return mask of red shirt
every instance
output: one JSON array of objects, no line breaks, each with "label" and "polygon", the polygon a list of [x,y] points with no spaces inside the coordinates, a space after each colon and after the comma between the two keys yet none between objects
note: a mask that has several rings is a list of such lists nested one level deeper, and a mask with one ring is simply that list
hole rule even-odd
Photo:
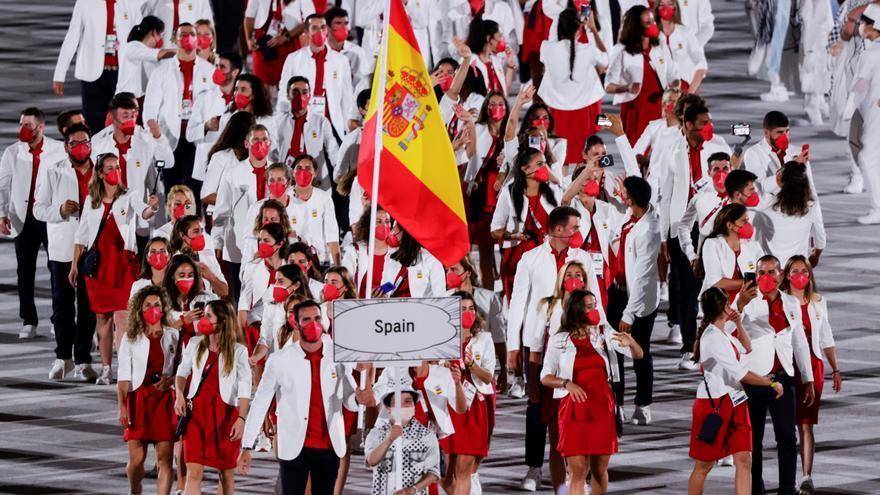
[{"label": "red shirt", "polygon": [[[777,298],[770,302],[766,295],[763,295],[764,300],[768,301],[769,311],[769,323],[777,334],[790,326],[783,306],[782,298],[777,293]],[[774,354],[774,364],[771,373],[775,373],[782,369],[782,366],[777,355]]]},{"label": "red shirt", "polygon": [[[106,0],[106,35],[116,35],[115,24],[115,0]],[[104,65],[105,67],[109,66],[114,67],[118,66],[118,57],[115,48],[113,54],[105,54],[104,61]],[[118,47],[119,40],[117,40],[117,45]]]},{"label": "red shirt", "polygon": [[[741,251],[734,251],[735,255],[734,266],[734,271],[731,280],[741,280],[742,276],[740,268],[738,262],[738,258]],[[729,303],[732,305],[739,290],[737,289],[727,290]]]},{"label": "red shirt", "polygon": [[180,24],[179,10],[179,6],[180,0],[173,0],[173,21],[172,32],[176,32]]},{"label": "red shirt", "polygon": [[127,187],[127,161],[125,156],[130,149],[132,144],[131,138],[129,141],[123,143],[115,140],[115,137],[114,140],[119,154],[120,176],[122,184]]},{"label": "red shirt", "polygon": [[311,373],[311,390],[309,402],[309,415],[304,446],[305,447],[317,449],[328,449],[332,448],[325,415],[321,385],[321,360],[323,356],[322,349],[310,353],[305,351],[305,359],[310,361]]},{"label": "red shirt", "polygon": [[[381,281],[384,267],[385,255],[377,255],[379,254],[373,256],[373,267],[372,288],[375,289],[381,286],[382,282]],[[361,298],[366,298],[366,293],[367,279],[368,273],[364,273],[364,275],[359,290],[359,294]]]},{"label": "red shirt", "polygon": [[230,94],[223,93],[221,90],[221,95],[227,105],[231,103],[234,99],[234,93],[228,93]]},{"label": "red shirt", "polygon": [[527,196],[529,210],[525,224],[526,231],[530,230],[537,235],[536,243],[542,243],[547,234],[548,214],[544,209],[540,201],[540,193],[534,196]]},{"label": "red shirt", "polygon": [[300,117],[294,117],[294,127],[289,149],[288,156],[295,158],[304,153],[302,138],[302,136],[307,114]]},{"label": "red shirt", "polygon": [[502,92],[502,86],[500,81],[495,71],[494,66],[490,60],[486,65],[488,77],[488,81],[486,81],[487,91],[493,91]]},{"label": "red shirt", "polygon": [[319,15],[323,15],[326,13],[327,7],[327,0],[314,0],[313,4],[314,4],[315,13]]},{"label": "red shirt", "polygon": [[265,166],[261,167],[252,167],[252,171],[255,176],[256,184],[256,190],[257,200],[261,200],[265,198],[266,191],[266,183],[265,179],[266,175],[266,167]]},{"label": "red shirt", "polygon": [[312,57],[315,61],[316,68],[313,94],[316,96],[325,96],[324,77],[325,64],[327,53],[327,49],[322,49],[319,53],[312,52]]},{"label": "red shirt", "polygon": [[31,216],[34,200],[35,187],[40,164],[40,157],[43,147],[44,139],[41,139],[34,149],[28,146],[28,150],[32,155],[32,175],[30,185],[27,215]]},{"label": "red shirt", "polygon": [[269,283],[268,281],[269,286],[271,286],[275,284],[276,280],[276,269],[267,262],[265,264],[266,268],[269,273]]},{"label": "red shirt", "polygon": [[699,143],[697,147],[688,147],[688,156],[691,180],[691,185],[688,198],[690,200],[696,192],[696,188],[694,186],[702,177],[701,152],[703,148],[703,143]]},{"label": "red shirt", "polygon": [[85,199],[88,195],[88,188],[93,172],[93,168],[90,167],[84,175],[80,173],[74,169],[77,178],[79,198],[79,203],[82,208]]},{"label": "red shirt", "polygon": [[192,100],[192,88],[195,59],[189,61],[179,60],[179,65],[183,78],[183,89],[182,98],[185,100]]},{"label": "red shirt", "polygon": [[614,278],[617,283],[622,286],[626,286],[625,265],[625,249],[627,237],[630,231],[638,221],[635,217],[631,217],[622,227],[618,251],[614,259],[614,263],[615,269]]},{"label": "red shirt", "polygon": [[808,311],[809,303],[805,304],[802,304],[801,307],[802,318],[805,334],[807,338],[810,348],[812,348],[812,327]]},{"label": "red shirt", "polygon": [[551,252],[555,258],[557,274],[566,261],[568,253],[568,246],[562,250],[558,252],[551,247]]}]

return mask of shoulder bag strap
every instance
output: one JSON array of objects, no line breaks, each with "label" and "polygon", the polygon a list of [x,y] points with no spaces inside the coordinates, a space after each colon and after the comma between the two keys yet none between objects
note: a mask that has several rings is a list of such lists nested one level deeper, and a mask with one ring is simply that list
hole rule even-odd
[{"label": "shoulder bag strap", "polygon": [[715,404],[710,392],[708,383],[705,377],[705,373],[702,373],[702,378],[706,389],[707,395],[710,401],[710,404],[713,409],[716,413],[718,412],[718,408]]},{"label": "shoulder bag strap", "polygon": [[198,384],[195,392],[190,400],[191,401],[195,399],[198,395],[202,386],[206,380],[215,363],[219,360],[219,353],[218,358],[213,361],[208,363],[206,367],[203,370],[202,375]]},{"label": "shoulder bag strap", "polygon": [[94,241],[91,248],[94,248],[96,243],[97,243],[108,219],[111,214],[112,216],[112,209],[115,203],[116,199],[115,197],[111,202],[111,203],[106,213],[102,215],[102,218]]}]

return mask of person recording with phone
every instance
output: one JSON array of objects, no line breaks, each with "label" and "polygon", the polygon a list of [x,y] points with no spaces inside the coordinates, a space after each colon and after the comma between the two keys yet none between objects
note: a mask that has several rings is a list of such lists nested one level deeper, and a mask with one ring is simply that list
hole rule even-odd
[{"label": "person recording with phone", "polygon": [[[730,204],[721,208],[715,219],[713,229],[702,243],[699,256],[694,263],[695,272],[702,275],[703,281],[702,293],[712,287],[720,288],[728,294],[729,303],[732,303],[739,291],[748,286],[750,282],[746,278],[747,273],[755,274],[757,260],[765,255],[759,243],[752,240],[754,228],[750,222],[746,207],[739,204]],[[751,283],[755,283],[753,277]]]},{"label": "person recording with phone", "polygon": [[191,338],[197,334],[195,325],[204,315],[204,308],[206,303],[217,298],[212,294],[204,291],[201,284],[201,276],[195,262],[188,255],[178,254],[173,257],[168,265],[163,285],[168,295],[170,303],[170,324],[181,332],[182,343],[185,347]]}]

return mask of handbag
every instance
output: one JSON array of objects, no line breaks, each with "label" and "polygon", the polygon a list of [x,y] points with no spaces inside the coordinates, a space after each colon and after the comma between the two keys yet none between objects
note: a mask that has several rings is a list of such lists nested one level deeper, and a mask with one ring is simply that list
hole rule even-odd
[{"label": "handbag", "polygon": [[709,391],[709,387],[704,374],[703,379],[713,412],[706,416],[698,435],[698,440],[699,440],[708,444],[714,444],[723,424],[723,420],[718,412],[718,408],[713,400]]},{"label": "handbag", "polygon": [[82,258],[82,271],[84,275],[93,278],[97,276],[100,262],[100,254],[96,246],[108,218],[112,213],[112,209],[116,199],[114,198],[109,207],[106,214],[103,216],[93,244],[85,253]]},{"label": "handbag", "polygon": [[192,417],[193,401],[198,395],[213,366],[219,358],[218,359],[208,364],[203,371],[201,378],[192,399],[187,399],[184,415],[179,417],[175,433],[175,439],[177,440],[181,438],[185,435],[188,425]]}]

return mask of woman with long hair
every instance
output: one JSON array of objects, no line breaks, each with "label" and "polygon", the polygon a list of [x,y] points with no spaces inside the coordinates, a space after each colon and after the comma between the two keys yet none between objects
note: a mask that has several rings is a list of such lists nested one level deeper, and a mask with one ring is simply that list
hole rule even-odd
[{"label": "woman with long hair", "polygon": [[362,298],[366,297],[369,266],[369,245],[371,236],[375,236],[373,262],[372,293],[375,296],[379,294],[385,258],[390,248],[386,241],[392,234],[393,219],[381,206],[377,206],[376,221],[375,227],[371,223],[371,213],[369,208],[365,209],[352,232],[352,247],[345,251],[341,264],[353,275],[358,297]]},{"label": "woman with long hair", "polygon": [[[282,233],[289,242],[294,242],[298,239],[287,210],[281,200],[270,197],[253,204],[247,216],[254,219],[252,228],[239,242],[239,249],[242,253],[242,259],[249,260],[254,258],[257,254],[259,243],[259,233],[266,224],[278,224],[282,229]],[[285,166],[276,162],[267,173],[267,179],[274,179],[280,177]]]},{"label": "woman with long hair", "polygon": [[358,296],[353,280],[348,269],[342,266],[332,266],[324,272],[324,286],[322,289],[322,323],[325,329],[332,335],[333,306],[333,302],[339,299],[356,299]]},{"label": "woman with long hair", "polygon": [[707,72],[707,63],[703,46],[694,35],[694,31],[683,25],[682,18],[682,12],[678,0],[661,0],[653,4],[655,19],[659,20],[660,29],[659,42],[668,46],[676,66],[677,77],[679,78],[681,90],[686,93],[698,93],[701,84]]},{"label": "woman with long hair", "polygon": [[[191,189],[187,186],[178,184],[171,187],[166,194],[165,212],[169,221],[165,224],[159,227],[153,229],[152,235],[162,237],[170,240],[174,226],[182,217],[190,215],[199,216],[198,204]],[[207,248],[212,248],[212,244],[210,238],[206,238],[206,242]]]},{"label": "woman with long hair", "polygon": [[705,239],[699,251],[699,257],[696,261],[697,273],[703,273],[703,285],[701,293],[711,287],[718,287],[727,292],[731,305],[737,294],[746,284],[743,278],[743,273],[755,273],[757,260],[765,254],[759,243],[753,241],[754,227],[750,222],[748,208],[742,204],[732,203],[722,207],[716,216],[712,232]]},{"label": "woman with long hair", "polygon": [[263,312],[263,297],[269,287],[274,285],[277,271],[284,263],[281,254],[287,245],[287,238],[281,225],[273,222],[262,226],[258,235],[259,242],[257,251],[251,260],[242,267],[242,278],[243,284],[241,293],[238,303],[238,311],[239,323],[245,330],[245,334],[249,355],[253,353],[259,339],[261,320]]},{"label": "woman with long hair", "polygon": [[341,260],[340,255],[339,230],[336,217],[336,213],[331,192],[320,188],[316,187],[323,175],[318,168],[318,162],[309,155],[301,155],[293,161],[292,167],[294,178],[294,187],[288,211],[295,230],[302,241],[307,243],[315,249],[320,263],[326,266],[339,264]]},{"label": "woman with long hair", "polygon": [[280,349],[287,341],[291,334],[289,330],[286,337],[279,336],[279,331],[287,322],[287,308],[292,297],[301,300],[310,299],[311,296],[308,291],[308,283],[305,275],[299,266],[291,263],[282,265],[276,272],[274,284],[267,288],[266,293],[263,297],[263,314],[261,322],[259,339],[256,347],[248,362],[253,366],[263,361],[269,354]]},{"label": "woman with long hair", "polygon": [[466,43],[474,55],[471,65],[477,72],[483,91],[477,91],[483,94],[490,92],[497,92],[507,95],[517,67],[516,59],[512,49],[508,48],[497,22],[476,16],[469,25]]},{"label": "woman with long hair", "polygon": [[548,232],[547,224],[550,211],[561,203],[562,190],[547,182],[550,173],[544,156],[538,149],[524,148],[517,153],[513,169],[513,180],[510,185],[502,188],[491,224],[492,238],[502,242],[501,276],[505,295],[510,300],[516,266],[525,252],[543,243]]},{"label": "woman with long hair", "polygon": [[201,284],[201,277],[197,266],[194,260],[185,254],[177,254],[171,258],[165,273],[165,278],[162,284],[169,299],[170,325],[180,330],[180,337],[184,345],[188,344],[190,338],[196,335],[195,324],[203,315],[203,308],[207,302],[217,298],[214,294],[204,291]]},{"label": "woman with long hair", "polygon": [[560,137],[567,140],[567,155],[559,158],[565,165],[579,163],[586,139],[597,132],[596,119],[601,112],[602,101],[605,91],[599,76],[608,66],[608,56],[595,22],[596,12],[592,11],[587,19],[582,18],[572,5],[559,13],[557,25],[558,40],[544,42],[541,47],[541,60],[546,69],[537,95],[551,108]]},{"label": "woman with long hair", "polygon": [[832,386],[835,393],[840,392],[842,385],[842,379],[836,355],[836,347],[829,319],[827,300],[819,293],[812,266],[803,255],[794,255],[787,261],[784,268],[785,278],[780,285],[780,290],[797,298],[801,306],[802,321],[810,350],[815,398],[810,406],[806,406],[806,386],[802,382],[800,372],[796,370],[796,422],[798,428],[803,477],[800,487],[801,492],[808,493],[813,491],[812,471],[815,452],[814,425],[818,424],[819,406],[825,380],[825,358],[831,368]]},{"label": "woman with long hair", "polygon": [[[706,478],[716,462],[732,454],[735,468],[735,491],[737,495],[751,494],[751,469],[752,431],[747,400],[742,384],[772,387],[778,399],[784,393],[783,386],[770,378],[758,375],[748,370],[742,360],[743,355],[751,351],[751,342],[747,331],[743,328],[740,314],[728,305],[728,293],[717,287],[710,287],[699,296],[703,319],[697,332],[692,359],[701,365],[703,372],[703,380],[698,386],[696,398],[694,402],[689,456],[696,461],[688,483],[688,495],[702,495]],[[706,436],[703,432],[705,423],[710,414],[715,414],[721,422],[714,435]]]},{"label": "woman with long hair", "polygon": [[628,137],[632,146],[650,122],[661,116],[663,90],[680,85],[675,62],[667,45],[659,43],[660,32],[652,11],[643,5],[635,5],[628,10],[624,16],[617,45],[612,49],[609,68],[605,81],[605,91],[614,95],[613,103],[621,107],[620,113],[625,133]]},{"label": "woman with long hair", "polygon": [[[536,88],[532,86],[525,86],[518,94],[513,107],[509,112],[504,137],[504,148],[505,160],[501,169],[497,186],[506,185],[510,171],[520,150],[530,147],[539,150],[544,156],[551,173],[549,181],[559,185],[560,178],[568,175],[568,165],[564,162],[568,152],[567,139],[557,136],[555,119],[548,106],[544,102],[533,101],[536,94]],[[519,117],[526,105],[531,102],[520,121]]]},{"label": "woman with long hair", "polygon": [[216,65],[216,33],[212,21],[207,19],[200,19],[194,23],[197,39],[197,56],[209,62],[213,65]]},{"label": "woman with long hair", "polygon": [[248,156],[247,137],[251,128],[256,122],[253,114],[248,112],[238,112],[231,116],[227,124],[222,130],[217,140],[211,148],[207,157],[208,162],[207,170],[201,191],[201,199],[204,204],[209,205],[206,209],[206,215],[213,211],[220,182],[225,172],[230,168],[238,164]]},{"label": "woman with long hair", "polygon": [[149,443],[155,445],[158,470],[158,478],[155,494],[170,495],[172,481],[172,457],[175,423],[173,416],[173,389],[175,356],[178,349],[178,332],[169,326],[167,299],[161,286],[153,285],[139,290],[131,300],[125,337],[120,342],[118,360],[118,391],[119,423],[124,429],[123,439],[128,443],[129,459],[126,470],[130,485],[130,493],[143,493],[144,464]]},{"label": "woman with long hair", "polygon": [[559,432],[558,451],[567,461],[569,478],[568,494],[583,495],[587,473],[591,474],[591,495],[601,495],[607,493],[608,483],[607,469],[611,456],[618,450],[618,435],[615,403],[610,383],[618,360],[614,355],[618,353],[639,360],[643,355],[642,349],[630,334],[606,330],[602,324],[597,298],[588,290],[574,289],[564,304],[558,332],[548,342],[540,379],[544,386],[554,389],[554,398],[559,400],[557,423]]},{"label": "woman with long hair", "polygon": [[96,317],[96,326],[103,370],[95,383],[109,386],[113,380],[111,364],[114,345],[113,332],[114,326],[120,340],[125,327],[126,315],[131,287],[138,276],[139,269],[137,255],[136,230],[139,219],[148,220],[158,211],[158,197],[150,195],[147,205],[140,200],[141,192],[130,193],[121,182],[121,169],[117,155],[110,153],[98,155],[88,190],[88,198],[83,206],[79,225],[76,232],[73,258],[69,278],[70,285],[76,288],[79,269],[84,270],[87,276],[85,280],[90,306]]},{"label": "woman with long hair", "polygon": [[[252,375],[247,360],[247,352],[233,307],[228,301],[214,300],[206,304],[204,316],[197,323],[198,334],[184,350],[182,359],[177,371],[175,410],[179,417],[190,411],[191,418],[183,438],[183,448],[187,471],[186,495],[200,495],[204,469],[210,467],[219,470],[220,494],[231,495],[235,493],[234,471],[241,448],[241,438],[250,402]],[[186,381],[192,375],[186,396]]]},{"label": "woman with long hair", "polygon": [[393,251],[389,250],[383,265],[382,286],[389,289],[383,292],[385,297],[405,298],[412,297],[438,297],[444,294],[446,289],[445,280],[445,271],[442,264],[410,234],[400,224],[395,222],[390,235],[386,240],[389,246],[396,247]]},{"label": "woman with long hair", "polygon": [[309,292],[314,300],[320,300],[324,286],[322,274],[318,267],[318,262],[317,257],[312,247],[303,242],[294,242],[289,244],[283,252],[283,257],[287,263],[294,263],[300,266],[307,278]]},{"label": "woman with long hair", "polygon": [[214,252],[210,247],[199,217],[192,215],[188,215],[177,220],[172,230],[169,247],[173,255],[180,253],[191,257],[196,263],[205,286],[205,289],[216,294],[222,298],[229,294],[229,286],[223,274]]},{"label": "woman with long hair", "polygon": [[142,289],[149,286],[163,286],[166,271],[170,258],[167,239],[160,237],[153,237],[146,244],[141,265],[141,270],[140,277],[132,285],[130,293],[130,300]]}]

